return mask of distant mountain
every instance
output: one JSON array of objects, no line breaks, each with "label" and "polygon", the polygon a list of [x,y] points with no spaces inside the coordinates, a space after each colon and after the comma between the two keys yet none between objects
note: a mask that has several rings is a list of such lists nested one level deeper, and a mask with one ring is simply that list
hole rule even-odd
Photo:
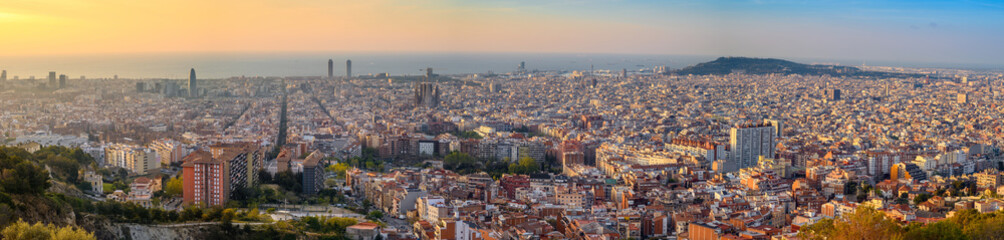
[{"label": "distant mountain", "polygon": [[702,63],[681,69],[674,72],[679,75],[722,75],[734,73],[757,74],[786,74],[846,76],[873,77],[920,77],[923,75],[915,74],[863,71],[855,67],[830,65],[815,65],[803,64],[781,59],[767,58],[727,57],[721,57],[713,61]]}]

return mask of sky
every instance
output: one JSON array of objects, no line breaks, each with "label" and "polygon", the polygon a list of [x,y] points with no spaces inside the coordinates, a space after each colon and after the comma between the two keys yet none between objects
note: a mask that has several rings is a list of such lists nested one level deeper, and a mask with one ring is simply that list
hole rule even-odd
[{"label": "sky", "polygon": [[663,0],[244,0],[1,0],[0,8],[0,56],[21,56],[205,52],[306,52],[329,51],[378,52],[516,52],[539,53],[600,53],[779,57],[784,58],[961,63],[1004,66],[1004,4],[997,1],[963,1],[751,0],[713,0],[691,1]]}]

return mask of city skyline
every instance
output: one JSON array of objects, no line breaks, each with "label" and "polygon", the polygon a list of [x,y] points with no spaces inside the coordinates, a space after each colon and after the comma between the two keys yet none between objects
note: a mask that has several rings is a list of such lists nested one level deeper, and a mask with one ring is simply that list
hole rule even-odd
[{"label": "city skyline", "polygon": [[[1004,23],[998,16],[1004,9],[1000,4],[988,1],[882,1],[849,3],[830,1],[807,2],[793,1],[615,1],[585,0],[536,3],[528,1],[470,2],[444,0],[422,1],[313,2],[294,4],[272,1],[245,2],[221,1],[206,3],[191,1],[127,3],[119,1],[48,1],[43,3],[19,0],[6,2],[0,9],[0,25],[13,32],[30,34],[30,37],[0,39],[3,56],[93,55],[153,53],[365,51],[388,52],[460,52],[591,53],[701,55],[833,59],[954,63],[998,66],[1004,63],[999,43],[1004,37],[999,31]],[[151,15],[163,16],[152,20]]]},{"label": "city skyline", "polygon": [[623,240],[998,239],[1004,230],[1004,67],[1004,4],[983,0],[944,1],[726,0],[374,0],[236,1],[8,0],[0,2],[0,28],[12,33],[0,38],[0,239],[254,239],[425,240]]}]

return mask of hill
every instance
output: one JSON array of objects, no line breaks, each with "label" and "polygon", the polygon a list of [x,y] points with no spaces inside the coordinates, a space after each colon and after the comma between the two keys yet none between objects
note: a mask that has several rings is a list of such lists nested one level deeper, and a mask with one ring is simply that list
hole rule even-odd
[{"label": "hill", "polygon": [[759,75],[768,74],[787,74],[812,75],[849,76],[866,77],[884,77],[888,78],[897,77],[901,78],[912,77],[923,77],[918,74],[911,74],[867,71],[863,71],[855,67],[831,65],[813,65],[798,63],[782,59],[766,58],[730,57],[721,57],[713,61],[702,63],[675,71],[674,73],[680,75],[724,75],[734,73],[739,73]]}]

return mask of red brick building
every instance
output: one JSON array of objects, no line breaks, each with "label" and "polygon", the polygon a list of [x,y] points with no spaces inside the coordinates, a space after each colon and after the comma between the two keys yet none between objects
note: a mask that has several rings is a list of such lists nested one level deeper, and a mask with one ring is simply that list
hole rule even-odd
[{"label": "red brick building", "polygon": [[184,204],[190,206],[198,206],[202,207],[213,206],[223,206],[230,197],[230,177],[227,161],[217,160],[209,152],[198,150],[185,157],[183,166],[184,188]]}]

